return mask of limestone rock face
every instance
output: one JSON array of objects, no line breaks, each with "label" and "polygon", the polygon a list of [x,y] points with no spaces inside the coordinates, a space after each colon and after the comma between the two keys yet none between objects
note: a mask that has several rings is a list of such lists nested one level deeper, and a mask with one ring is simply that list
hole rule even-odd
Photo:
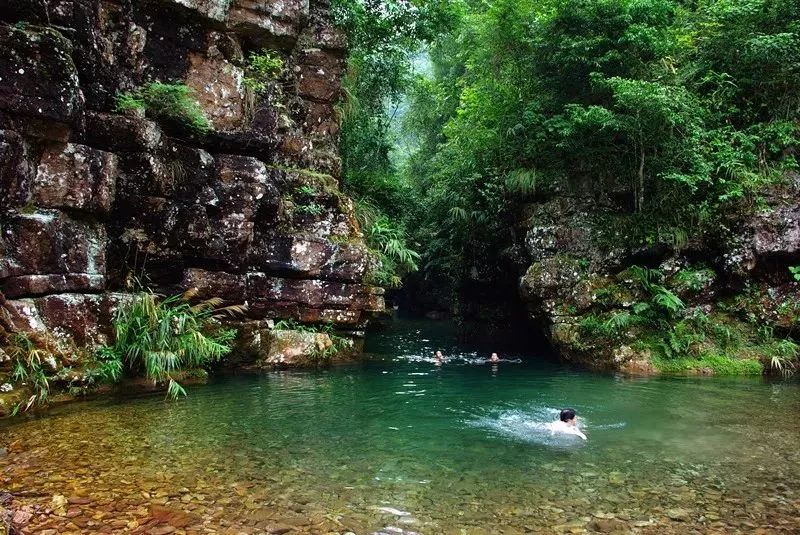
[{"label": "limestone rock face", "polygon": [[[634,223],[626,209],[588,193],[565,194],[563,190],[528,206],[524,225],[524,244],[530,264],[519,282],[519,293],[533,321],[544,326],[547,337],[563,359],[598,370],[614,370],[637,374],[656,372],[651,349],[641,339],[668,336],[667,321],[659,328],[636,321],[637,311],[655,306],[652,293],[630,271],[631,266],[641,266],[658,272],[658,283],[683,301],[682,318],[694,317],[735,330],[735,335],[746,337],[756,324],[770,326],[778,335],[796,332],[800,315],[800,284],[792,279],[789,268],[800,264],[800,176],[790,175],[786,183],[764,192],[766,207],[747,213],[740,213],[707,232],[681,238],[666,232],[653,233],[644,240],[636,234],[642,223]],[[691,351],[720,350],[701,334],[687,346],[662,342],[675,356],[692,355]],[[770,357],[754,345],[741,354],[768,362]]]},{"label": "limestone rock face", "polygon": [[0,110],[29,117],[71,123],[77,119],[82,112],[83,98],[79,86],[77,71],[72,57],[73,51],[72,43],[55,29],[43,27],[22,27],[9,25],[0,27],[0,48],[3,52],[0,58]]},{"label": "limestone rock face", "polygon": [[41,157],[32,188],[32,201],[38,206],[52,208],[74,209],[105,216],[110,212],[114,197],[117,168],[117,158],[114,154],[96,150],[82,145],[67,144],[50,146]]},{"label": "limestone rock face", "polygon": [[[321,0],[155,0],[144,2],[77,0],[15,0],[0,10],[0,203],[0,288],[21,329],[45,330],[76,343],[94,345],[108,338],[111,314],[122,298],[129,276],[147,277],[157,291],[172,294],[194,286],[199,300],[218,296],[228,304],[248,304],[248,316],[234,320],[269,335],[268,321],[286,319],[309,323],[330,323],[342,332],[359,333],[373,314],[384,309],[382,290],[365,283],[374,264],[354,216],[353,203],[339,192],[339,123],[334,109],[340,97],[346,42],[331,22],[328,3]],[[114,96],[155,81],[186,84],[212,128],[208,133],[194,132],[160,117],[157,110],[119,112]],[[283,60],[282,71],[247,84],[249,55],[266,53]],[[262,361],[289,365],[298,360],[287,343],[274,337],[259,353]],[[323,336],[291,338],[307,357],[312,345],[331,343]]]},{"label": "limestone rock face", "polygon": [[259,44],[278,43],[296,40],[309,13],[309,0],[283,0],[279,1],[259,0],[233,0],[227,20],[228,27],[239,33],[255,39]]}]

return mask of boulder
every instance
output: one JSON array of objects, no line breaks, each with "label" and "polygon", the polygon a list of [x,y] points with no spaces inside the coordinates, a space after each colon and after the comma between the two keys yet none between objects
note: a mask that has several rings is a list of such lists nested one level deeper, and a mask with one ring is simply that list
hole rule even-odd
[{"label": "boulder", "polygon": [[67,273],[65,274],[44,274],[24,275],[7,279],[1,283],[4,292],[8,298],[15,298],[25,296],[33,296],[51,293],[57,293],[74,291],[89,292],[99,292],[104,290],[106,285],[106,275],[86,273]]},{"label": "boulder", "polygon": [[66,293],[33,298],[8,300],[6,304],[23,323],[16,327],[25,330],[50,333],[63,342],[92,347],[108,342],[111,332],[111,321],[118,305],[131,297],[124,294],[107,294],[97,295]]},{"label": "boulder", "polygon": [[23,28],[8,25],[0,27],[0,109],[30,117],[68,123],[74,122],[82,112],[83,98],[79,85],[78,74],[72,59],[72,45],[60,32],[50,27],[27,26]]},{"label": "boulder", "polygon": [[213,21],[222,22],[226,20],[230,4],[230,0],[160,0],[166,3],[175,5],[188,10],[192,13]]},{"label": "boulder", "polygon": [[326,103],[331,103],[339,100],[341,89],[340,72],[322,66],[308,65],[300,65],[297,80],[297,92],[300,96],[310,100]]},{"label": "boulder", "polygon": [[30,186],[34,176],[35,166],[32,162],[27,145],[22,136],[15,132],[7,130],[0,130],[0,212],[6,211],[26,205],[30,196]]},{"label": "boulder", "polygon": [[217,201],[213,204],[220,211],[223,216],[236,214],[249,221],[254,219],[260,203],[266,197],[273,199],[280,197],[277,187],[272,183],[265,164],[255,158],[243,156],[227,155],[218,155],[216,159],[216,179],[213,184]]},{"label": "boulder", "polygon": [[61,208],[82,210],[100,216],[105,216],[110,212],[115,192],[117,173],[117,158],[114,154],[90,148],[86,146],[68,143],[64,145],[58,144],[48,146],[42,155],[32,187],[33,201],[36,205],[47,208]]},{"label": "boulder", "polygon": [[268,341],[265,352],[260,355],[257,364],[262,367],[301,366],[314,366],[325,363],[332,358],[341,357],[343,349],[335,347],[331,336],[325,333],[310,332],[294,330],[281,330],[275,329],[264,333],[268,335]]},{"label": "boulder", "polygon": [[263,273],[247,273],[247,293],[251,314],[256,317],[281,317],[308,318],[303,321],[327,321],[319,318],[336,316],[334,310],[345,310],[359,314],[341,314],[341,319],[348,324],[357,323],[362,317],[360,312],[381,311],[384,305],[382,292],[367,285],[309,279],[288,279],[270,276]]},{"label": "boulder", "polygon": [[347,47],[347,40],[344,31],[333,23],[330,16],[325,10],[324,6],[320,4],[316,6],[311,10],[308,23],[303,29],[301,34],[298,39],[298,48],[305,49],[310,49],[317,48],[326,50],[343,52]]},{"label": "boulder", "polygon": [[87,111],[86,116],[84,137],[85,143],[93,147],[115,152],[152,152],[158,148],[162,139],[162,132],[156,123],[144,118],[125,115]]},{"label": "boulder", "polygon": [[181,287],[187,289],[195,288],[198,292],[196,298],[200,299],[221,298],[227,304],[237,304],[244,303],[246,299],[246,277],[241,274],[233,274],[217,271],[211,271],[195,268],[185,269]]},{"label": "boulder", "polygon": [[212,206],[219,202],[212,186],[213,175],[215,167],[214,159],[207,151],[173,143],[169,143],[157,152],[139,152],[122,155],[120,163],[121,175],[121,183],[118,189],[125,193],[135,195],[144,195],[169,198],[204,206]]},{"label": "boulder", "polygon": [[[106,232],[102,225],[72,218],[62,212],[54,210],[37,210],[30,213],[21,213],[8,218],[3,225],[3,239],[9,257],[5,259],[5,267],[0,269],[0,273],[6,273],[6,278],[0,281],[0,290],[8,294],[23,295],[26,288],[37,288],[36,292],[94,290],[102,286],[102,278],[105,274],[105,256]],[[49,281],[55,285],[51,290],[44,286]],[[39,277],[43,275],[65,275],[62,277]]]},{"label": "boulder", "polygon": [[186,77],[186,85],[194,89],[197,100],[214,129],[221,131],[233,131],[243,127],[247,117],[247,96],[244,84],[244,73],[243,69],[226,60],[220,53],[211,55],[192,52],[188,54],[188,71]]},{"label": "boulder", "polygon": [[302,25],[309,13],[309,0],[286,0],[278,2],[262,0],[233,0],[228,16],[227,27],[238,34],[243,35],[261,47],[272,46],[290,46],[298,38]]},{"label": "boulder", "polygon": [[334,243],[325,239],[290,235],[258,234],[250,254],[249,263],[250,268],[255,270],[297,276],[318,278],[332,281],[353,282],[360,282],[374,265],[374,259],[364,244],[357,241],[350,243]]}]

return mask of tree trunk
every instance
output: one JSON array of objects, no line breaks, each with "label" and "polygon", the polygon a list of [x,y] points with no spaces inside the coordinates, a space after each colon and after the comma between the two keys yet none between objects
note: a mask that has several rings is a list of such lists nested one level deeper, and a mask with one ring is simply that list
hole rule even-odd
[{"label": "tree trunk", "polygon": [[644,178],[645,156],[645,148],[640,135],[640,141],[639,145],[640,151],[640,157],[638,173],[638,181],[636,207],[638,212],[642,212],[644,207]]}]

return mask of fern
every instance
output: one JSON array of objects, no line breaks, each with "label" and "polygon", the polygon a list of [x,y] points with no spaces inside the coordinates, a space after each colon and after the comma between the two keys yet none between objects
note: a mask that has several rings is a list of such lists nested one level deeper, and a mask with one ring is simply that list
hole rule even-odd
[{"label": "fern", "polygon": [[35,404],[45,404],[50,394],[50,383],[44,368],[46,361],[53,358],[57,349],[51,340],[34,340],[30,335],[20,332],[8,334],[8,343],[4,349],[12,362],[12,380],[28,384],[33,392],[27,401],[21,403],[14,408],[14,413],[27,410]]},{"label": "fern", "polygon": [[119,308],[113,321],[115,336],[114,345],[101,347],[96,354],[96,360],[103,364],[107,378],[118,380],[123,365],[133,373],[141,373],[154,382],[168,382],[167,396],[173,399],[185,393],[172,375],[184,369],[203,367],[218,360],[231,351],[230,343],[236,334],[235,330],[222,328],[218,320],[223,315],[237,314],[243,310],[242,306],[219,308],[221,300],[217,298],[206,300],[193,305],[190,301],[197,291],[190,291],[183,294],[162,299],[152,292],[140,292],[128,303]]},{"label": "fern", "polygon": [[506,189],[512,193],[524,196],[529,196],[535,194],[537,182],[537,174],[535,170],[523,169],[518,169],[509,173],[506,178],[505,183]]}]

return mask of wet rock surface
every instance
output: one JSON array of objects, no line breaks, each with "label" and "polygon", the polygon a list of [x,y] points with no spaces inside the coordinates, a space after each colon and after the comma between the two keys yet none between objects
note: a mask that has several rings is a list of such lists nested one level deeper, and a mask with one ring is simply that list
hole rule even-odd
[{"label": "wet rock surface", "polygon": [[[15,302],[31,328],[51,330],[69,341],[92,342],[108,325],[90,323],[109,319],[94,303],[107,301],[105,293],[122,291],[129,276],[148,277],[156,290],[171,294],[196,285],[202,297],[223,297],[227,303],[251,303],[254,319],[279,318],[310,322],[331,322],[341,330],[359,331],[383,304],[381,294],[365,283],[373,262],[354,217],[352,202],[339,192],[338,123],[334,109],[340,95],[345,41],[331,22],[328,2],[271,2],[196,0],[122,3],[79,0],[14,0],[0,15],[0,103],[0,291]],[[141,112],[116,110],[114,96],[156,80],[187,84],[212,128],[203,135]],[[246,83],[248,54],[266,52],[284,61],[282,72],[258,81],[264,89],[257,92]],[[84,322],[75,321],[73,312],[58,314],[54,302],[69,300],[69,312],[86,305]]]},{"label": "wet rock surface", "polygon": [[[525,217],[520,227],[529,264],[519,281],[519,293],[535,323],[545,326],[545,334],[563,359],[598,370],[620,370],[638,374],[656,373],[651,349],[635,342],[650,333],[638,325],[616,326],[618,332],[611,336],[609,319],[635,317],[635,306],[651,298],[628,270],[632,265],[654,270],[662,283],[681,300],[688,314],[711,318],[711,322],[726,324],[737,336],[759,326],[786,335],[796,331],[800,317],[800,284],[791,277],[789,268],[800,263],[800,232],[797,196],[800,191],[800,179],[790,172],[785,181],[762,192],[765,206],[730,214],[730,220],[715,221],[702,232],[660,227],[647,230],[647,221],[637,219],[624,204],[613,200],[628,195],[623,192],[599,196],[578,184],[556,186],[555,197],[547,192],[524,210]],[[592,322],[606,328],[606,336],[600,341],[586,334]],[[746,358],[758,358],[768,363],[772,355],[762,352],[741,353]],[[689,289],[680,276],[694,272],[696,278]],[[690,354],[687,348],[682,348],[682,357]]]}]

